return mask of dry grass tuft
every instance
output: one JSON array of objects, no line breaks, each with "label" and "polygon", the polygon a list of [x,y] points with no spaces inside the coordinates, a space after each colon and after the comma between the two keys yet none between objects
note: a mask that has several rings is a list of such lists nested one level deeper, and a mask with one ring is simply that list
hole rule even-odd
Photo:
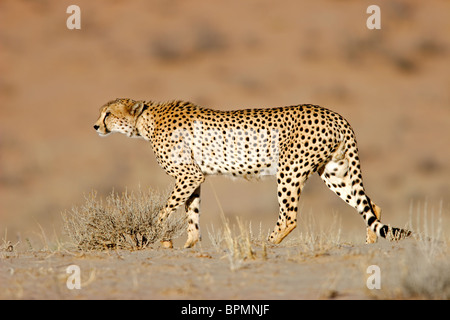
[{"label": "dry grass tuft", "polygon": [[144,248],[163,239],[173,239],[179,237],[186,227],[185,217],[174,214],[169,217],[163,225],[158,223],[158,215],[165,203],[167,197],[151,190],[147,192],[140,190],[136,193],[125,192],[120,195],[113,192],[107,196],[105,201],[97,198],[97,192],[93,191],[85,197],[86,203],[79,207],[72,208],[70,212],[66,211],[62,213],[65,230],[77,247],[82,250],[124,249],[135,250]]},{"label": "dry grass tuft", "polygon": [[13,252],[16,245],[13,245],[10,240],[9,242],[7,239],[7,230],[5,227],[4,238],[3,236],[2,241],[0,244],[0,252],[4,251],[7,252]]},{"label": "dry grass tuft", "polygon": [[219,231],[215,231],[212,227],[212,231],[208,231],[209,238],[214,248],[219,252],[224,252],[230,263],[230,270],[233,271],[238,270],[245,266],[245,261],[254,260],[258,258],[267,259],[267,250],[266,241],[267,235],[264,235],[260,226],[259,236],[255,236],[252,231],[252,227],[251,223],[244,223],[238,216],[236,219],[238,225],[231,225],[228,219],[226,219],[222,214],[223,230]]},{"label": "dry grass tuft", "polygon": [[446,300],[450,299],[450,261],[448,258],[448,251],[441,255],[434,256],[432,260],[427,257],[427,253],[423,252],[419,249],[410,251],[405,260],[405,264],[408,266],[401,278],[401,296],[408,298],[413,298]]},{"label": "dry grass tuft", "polygon": [[300,249],[301,253],[315,256],[323,254],[341,245],[341,241],[342,227],[341,218],[338,214],[333,213],[331,222],[324,223],[318,222],[312,212],[304,212],[299,218],[299,226],[295,232],[286,242],[286,246],[294,246]]},{"label": "dry grass tuft", "polygon": [[252,246],[249,232],[246,228],[243,222],[239,219],[237,219],[238,224],[239,228],[237,235],[232,231],[228,222],[225,219],[224,238],[227,250],[226,251],[230,262],[230,266],[231,270],[239,269],[245,259],[255,259],[255,252]]},{"label": "dry grass tuft", "polygon": [[[408,267],[401,280],[402,294],[409,298],[442,299],[450,300],[450,265],[448,239],[445,239],[443,229],[443,202],[441,201],[438,208],[429,206],[427,200],[423,205],[417,204],[416,223],[415,231],[417,230],[415,237],[417,245],[408,251],[405,259],[405,263]],[[413,206],[411,206],[410,215],[410,225],[413,225]]]}]

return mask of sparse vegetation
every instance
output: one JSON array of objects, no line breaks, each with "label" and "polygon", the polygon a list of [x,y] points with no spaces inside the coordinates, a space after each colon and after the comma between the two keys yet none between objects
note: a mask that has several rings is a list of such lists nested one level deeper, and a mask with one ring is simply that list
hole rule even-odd
[{"label": "sparse vegetation", "polygon": [[14,247],[19,243],[13,244],[11,241],[7,240],[7,229],[5,229],[4,233],[4,237],[3,237],[1,242],[0,245],[0,252],[3,251],[8,252],[12,252],[14,251]]},{"label": "sparse vegetation", "polygon": [[338,214],[334,213],[330,216],[331,222],[317,222],[313,212],[309,211],[310,212],[302,212],[299,217],[298,227],[286,239],[286,246],[290,247],[294,247],[300,252],[302,256],[317,256],[323,254],[342,245],[341,234],[342,233],[341,218]]},{"label": "sparse vegetation", "polygon": [[152,190],[145,192],[140,190],[136,192],[125,192],[120,195],[114,192],[107,196],[105,201],[97,198],[97,193],[93,191],[85,197],[86,203],[79,207],[75,207],[70,211],[65,211],[62,215],[66,232],[79,249],[85,250],[118,249],[142,249],[160,240],[177,238],[185,229],[185,218],[175,214],[169,217],[164,226],[157,222],[159,212],[165,204],[166,197]]},{"label": "sparse vegetation", "polygon": [[[376,256],[377,261],[380,265],[382,274],[382,290],[373,290],[369,294],[376,298],[391,299],[450,299],[450,263],[449,240],[444,236],[443,227],[446,223],[442,202],[437,206],[432,206],[427,201],[411,206],[409,228],[415,231],[411,239],[400,242],[395,246],[389,247],[385,245],[381,247],[383,255],[381,257],[379,252]],[[374,259],[370,255],[366,255],[370,259]]]},{"label": "sparse vegetation", "polygon": [[259,236],[255,237],[252,231],[252,227],[251,223],[245,224],[240,217],[236,218],[237,226],[237,231],[236,229],[236,225],[231,225],[228,219],[222,216],[223,226],[223,231],[215,231],[213,226],[211,231],[208,230],[208,235],[211,243],[216,250],[216,251],[225,253],[230,265],[230,270],[237,270],[244,266],[245,261],[254,260],[258,258],[267,259],[267,248],[266,243],[267,235],[264,236],[260,227]]},{"label": "sparse vegetation", "polygon": [[[443,204],[441,200],[438,208],[430,207],[426,200],[423,205],[416,204],[416,221],[415,226],[416,234],[415,239],[417,244],[410,249],[405,256],[405,263],[408,267],[406,268],[401,280],[402,295],[411,298],[440,299],[450,299],[450,254],[448,246],[448,241],[444,238],[443,229]],[[413,225],[414,208],[411,205],[410,216],[410,224]]]},{"label": "sparse vegetation", "polygon": [[[185,233],[185,219],[174,215],[166,228],[162,229],[154,221],[165,202],[165,196],[150,190],[134,192],[112,193],[103,199],[93,191],[86,196],[84,204],[63,213],[64,228],[80,252],[58,238],[57,251],[52,240],[37,221],[38,239],[45,249],[40,250],[25,241],[20,244],[9,241],[6,228],[0,239],[1,280],[5,285],[4,297],[38,297],[36,279],[68,298],[75,294],[66,289],[68,259],[82,268],[82,296],[93,297],[98,287],[109,288],[108,279],[125,279],[121,285],[130,289],[124,291],[131,297],[145,297],[151,292],[158,298],[169,294],[183,299],[199,294],[202,298],[221,297],[247,297],[246,292],[252,297],[281,298],[286,297],[293,298],[312,297],[329,299],[359,297],[383,299],[450,299],[450,286],[448,240],[445,235],[446,218],[442,204],[434,207],[426,203],[412,207],[409,228],[415,231],[415,237],[396,243],[381,240],[375,245],[364,245],[362,241],[343,244],[341,222],[338,213],[330,217],[333,223],[322,223],[313,212],[303,212],[300,216],[298,229],[280,245],[274,246],[266,242],[269,231],[252,227],[251,223],[239,217],[227,219],[224,215],[219,227],[210,226],[206,230],[212,245],[187,250],[173,249],[159,249],[159,244],[152,250],[135,250],[147,247],[170,234],[172,238]],[[366,288],[367,267],[374,264],[381,268],[381,290],[370,290]],[[122,297],[122,293],[116,293],[111,296]],[[147,275],[157,274],[158,280]],[[130,266],[136,271],[129,275]],[[111,251],[106,248],[123,249]],[[104,297],[110,297],[106,291]]]},{"label": "sparse vegetation", "polygon": [[254,250],[252,247],[250,236],[248,231],[241,220],[237,219],[239,229],[239,233],[237,235],[232,231],[228,222],[224,218],[224,236],[223,236],[226,247],[226,253],[230,263],[231,270],[235,270],[241,267],[244,260],[249,259],[255,259],[255,254]]},{"label": "sparse vegetation", "polygon": [[[401,278],[401,296],[407,298],[438,299],[450,300],[450,266],[449,253],[442,242],[440,249],[441,253],[430,260],[427,255],[430,253],[417,248],[410,249],[405,258],[405,263],[407,266]],[[428,240],[419,240],[419,243],[424,241]]]}]

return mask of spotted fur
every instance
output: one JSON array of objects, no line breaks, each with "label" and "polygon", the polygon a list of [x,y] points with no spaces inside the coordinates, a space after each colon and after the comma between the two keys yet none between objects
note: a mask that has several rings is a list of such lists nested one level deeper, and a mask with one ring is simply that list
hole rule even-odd
[{"label": "spotted fur", "polygon": [[220,111],[199,107],[189,102],[177,101],[158,103],[128,99],[117,99],[106,104],[101,108],[101,114],[94,127],[101,136],[117,131],[131,137],[140,137],[150,142],[158,163],[176,182],[173,191],[160,215],[161,223],[181,205],[185,205],[188,221],[188,238],[184,247],[192,247],[200,238],[199,222],[200,208],[200,187],[207,175],[228,175],[250,179],[268,175],[276,175],[279,207],[278,221],[268,240],[275,244],[280,243],[297,225],[298,202],[303,187],[310,175],[317,172],[328,187],[361,215],[367,226],[367,243],[377,242],[377,235],[391,240],[409,236],[410,231],[388,226],[380,222],[381,209],[366,195],[363,183],[355,135],[349,124],[341,115],[322,107],[311,104],[263,109],[250,109],[231,111]]}]

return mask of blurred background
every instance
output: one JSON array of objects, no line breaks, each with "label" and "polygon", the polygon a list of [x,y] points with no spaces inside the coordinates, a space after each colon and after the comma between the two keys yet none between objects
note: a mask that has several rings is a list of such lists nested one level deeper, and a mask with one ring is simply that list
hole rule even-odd
[{"label": "blurred background", "polygon": [[[334,0],[299,1],[237,0],[222,1],[176,0],[93,1],[1,0],[0,9],[0,234],[27,237],[40,225],[51,233],[60,233],[61,212],[84,203],[84,195],[95,189],[102,197],[111,192],[152,188],[164,190],[173,182],[156,163],[150,147],[145,141],[118,135],[100,138],[92,127],[103,104],[118,97],[159,101],[182,99],[207,107],[226,110],[241,108],[270,107],[308,103],[319,104],[340,113],[352,124],[358,139],[365,187],[369,195],[383,210],[383,222],[402,226],[407,222],[411,208],[414,213],[426,204],[437,209],[442,201],[444,217],[449,216],[450,174],[450,1],[396,0],[388,1]],[[220,228],[220,206],[231,221],[237,216],[269,230],[275,224],[278,212],[275,181],[271,179],[255,182],[209,177],[202,188],[202,228]],[[344,234],[356,235],[364,242],[365,229],[361,218],[314,175],[306,185],[300,201],[301,212],[311,212],[319,220],[329,219],[333,213],[341,215]],[[375,3],[381,7],[381,30],[368,30],[366,7]],[[81,30],[68,30],[66,8],[74,3],[81,8]]]}]

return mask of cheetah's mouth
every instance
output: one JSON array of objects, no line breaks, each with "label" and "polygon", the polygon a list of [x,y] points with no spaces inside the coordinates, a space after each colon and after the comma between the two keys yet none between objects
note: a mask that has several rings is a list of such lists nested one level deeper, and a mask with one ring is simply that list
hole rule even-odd
[{"label": "cheetah's mouth", "polygon": [[105,132],[103,132],[97,131],[99,135],[99,136],[104,137],[105,137],[111,134],[111,131],[107,130],[109,129],[105,129]]},{"label": "cheetah's mouth", "polygon": [[[103,128],[96,128],[96,132],[97,132],[99,136],[104,137],[109,135],[110,133],[111,135],[111,131],[109,130],[105,127]],[[102,129],[104,130],[101,130]]]}]

